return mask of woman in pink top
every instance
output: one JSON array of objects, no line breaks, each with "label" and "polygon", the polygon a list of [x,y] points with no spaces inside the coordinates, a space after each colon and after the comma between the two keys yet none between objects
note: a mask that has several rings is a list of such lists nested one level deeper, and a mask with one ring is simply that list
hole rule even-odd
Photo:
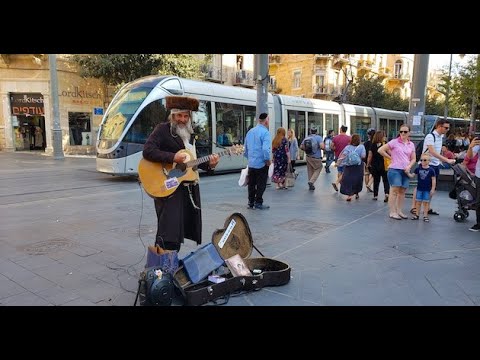
[{"label": "woman in pink top", "polygon": [[404,124],[400,126],[400,135],[396,138],[385,144],[378,149],[378,153],[383,156],[391,159],[391,163],[388,169],[387,176],[390,186],[390,194],[388,202],[390,211],[390,218],[399,220],[408,218],[402,210],[405,197],[405,193],[409,186],[409,178],[405,172],[409,172],[416,160],[415,147],[413,143],[409,139],[410,128],[409,125]]}]

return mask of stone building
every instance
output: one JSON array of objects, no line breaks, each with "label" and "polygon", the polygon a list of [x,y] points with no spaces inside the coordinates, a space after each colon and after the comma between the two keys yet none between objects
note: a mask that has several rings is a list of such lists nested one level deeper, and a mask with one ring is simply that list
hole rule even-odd
[{"label": "stone building", "polygon": [[410,98],[411,81],[413,70],[413,54],[270,54],[269,59],[270,91],[290,95],[329,100],[340,99],[355,78],[366,75],[376,76],[382,79],[387,91],[396,93],[403,98]]},{"label": "stone building", "polygon": [[[48,54],[1,54],[0,59],[0,95],[2,100],[0,104],[0,151],[38,151],[51,155],[53,151],[53,111],[50,87],[50,76]],[[69,55],[57,55],[57,69],[60,122],[62,137],[63,150],[65,154],[95,154],[95,141],[104,110],[111,99],[112,91],[107,91],[107,87],[99,79],[85,79],[79,76],[77,67],[70,59]]]}]

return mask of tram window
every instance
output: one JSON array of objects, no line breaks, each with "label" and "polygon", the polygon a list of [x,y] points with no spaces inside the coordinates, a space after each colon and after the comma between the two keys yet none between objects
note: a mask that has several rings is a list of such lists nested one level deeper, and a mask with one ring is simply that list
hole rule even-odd
[{"label": "tram window", "polygon": [[165,99],[154,101],[143,108],[136,118],[134,123],[129,129],[123,141],[144,144],[146,140],[151,133],[153,131],[157,124],[167,121],[167,115],[166,110],[164,105]]},{"label": "tram window", "polygon": [[371,119],[370,117],[358,116],[352,116],[350,117],[351,125],[351,134],[359,134],[362,142],[367,141],[368,139],[366,132],[367,134],[367,129],[371,127]]},{"label": "tram window", "polygon": [[325,129],[328,134],[329,129],[330,130],[334,130],[335,134],[338,134],[339,132],[339,116],[336,114],[325,114]]},{"label": "tram window", "polygon": [[221,103],[216,103],[216,141],[219,146],[229,146],[240,143],[243,138],[242,130],[241,126],[244,118],[244,107],[241,105]]},{"label": "tram window", "polygon": [[212,123],[211,110],[211,102],[207,101],[200,101],[199,108],[197,112],[195,113],[193,121],[193,127],[195,135],[196,142],[195,142],[197,154],[197,157],[200,157],[208,155],[212,153],[211,141],[212,137],[212,131],[211,127]]},{"label": "tram window", "polygon": [[308,120],[309,128],[316,127],[318,131],[317,132],[318,135],[323,136],[323,113],[320,113],[308,112]]}]

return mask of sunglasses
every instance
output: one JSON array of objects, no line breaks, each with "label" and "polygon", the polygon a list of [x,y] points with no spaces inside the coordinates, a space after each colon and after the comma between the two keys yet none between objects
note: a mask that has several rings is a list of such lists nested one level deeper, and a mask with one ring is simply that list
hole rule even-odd
[{"label": "sunglasses", "polygon": [[408,133],[410,131],[399,131],[399,133]]},{"label": "sunglasses", "polygon": [[449,128],[451,127],[448,127],[442,126],[447,130],[451,129]]},{"label": "sunglasses", "polygon": [[429,161],[429,159],[421,159],[421,161]]}]

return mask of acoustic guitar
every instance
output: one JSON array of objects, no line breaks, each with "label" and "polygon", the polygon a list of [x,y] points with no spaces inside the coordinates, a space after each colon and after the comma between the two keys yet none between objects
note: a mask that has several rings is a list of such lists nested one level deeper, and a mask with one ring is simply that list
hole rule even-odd
[{"label": "acoustic guitar", "polygon": [[[198,172],[193,168],[201,164],[210,160],[210,156],[205,156],[195,160],[190,151],[183,149],[177,152],[178,153],[187,155],[184,163],[168,163],[152,162],[142,158],[139,163],[138,172],[140,180],[145,190],[148,195],[155,198],[160,197],[166,197],[172,194],[182,182],[196,182],[199,178]],[[226,155],[238,155],[243,153],[244,149],[243,145],[235,145],[216,154],[220,157]]]}]

